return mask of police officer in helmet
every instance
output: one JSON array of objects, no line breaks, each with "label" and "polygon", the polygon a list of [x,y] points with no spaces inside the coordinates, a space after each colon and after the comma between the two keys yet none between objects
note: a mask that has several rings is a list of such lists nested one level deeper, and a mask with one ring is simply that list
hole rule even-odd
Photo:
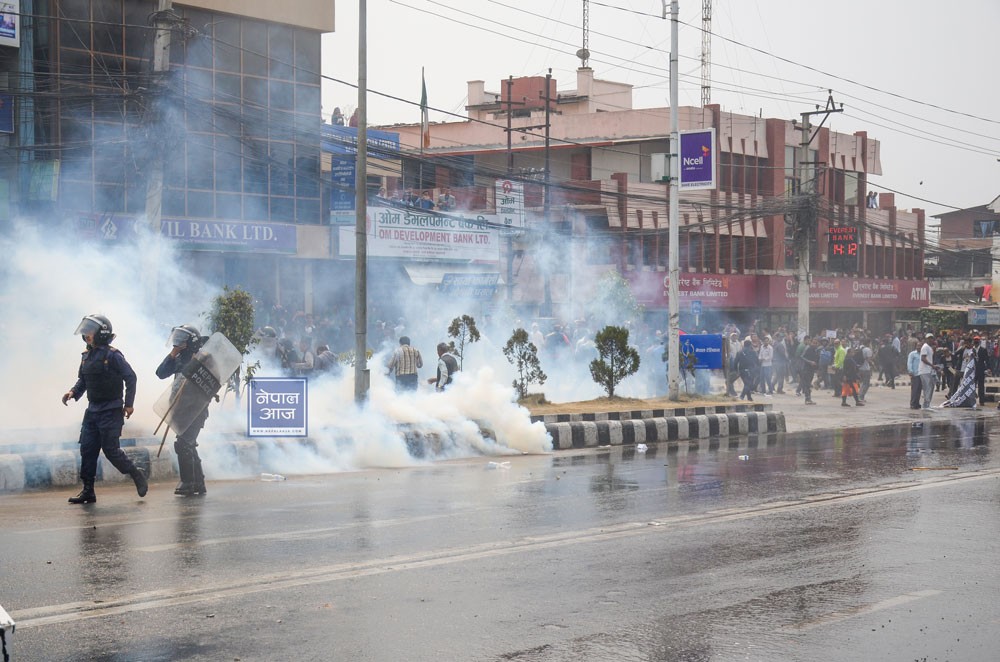
[{"label": "police officer in helmet", "polygon": [[[194,418],[193,422],[184,430],[178,432],[174,444],[180,476],[180,481],[173,493],[183,496],[202,495],[207,493],[201,461],[197,449],[197,438],[208,417],[207,405]],[[156,369],[157,378],[164,379],[173,376],[176,381],[188,364],[197,353],[207,339],[201,335],[196,326],[187,324],[172,328],[168,343],[171,347],[171,351]]]},{"label": "police officer in helmet", "polygon": [[80,441],[81,462],[80,475],[84,488],[77,496],[69,498],[69,503],[82,504],[97,502],[94,488],[99,454],[102,450],[109,462],[120,472],[132,476],[139,497],[145,496],[148,489],[146,476],[121,449],[119,441],[125,418],[132,416],[136,392],[137,376],[120,351],[109,344],[115,338],[111,323],[106,316],[94,314],[84,317],[73,334],[80,334],[86,344],[78,371],[78,380],[71,389],[62,396],[62,403],[68,406],[68,399],[79,400],[85,392],[89,400],[81,428]]}]

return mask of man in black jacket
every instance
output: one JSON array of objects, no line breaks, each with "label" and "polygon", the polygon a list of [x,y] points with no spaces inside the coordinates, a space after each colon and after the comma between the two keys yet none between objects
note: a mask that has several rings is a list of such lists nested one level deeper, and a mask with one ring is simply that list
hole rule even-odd
[{"label": "man in black jacket", "polygon": [[978,336],[973,337],[973,344],[975,360],[975,375],[978,393],[978,400],[981,407],[985,405],[985,380],[989,367],[989,354],[987,350],[983,345],[981,338]]},{"label": "man in black jacket", "polygon": [[736,358],[736,369],[743,383],[743,389],[740,396],[741,400],[745,399],[753,402],[752,395],[759,373],[760,365],[757,353],[754,349],[750,339],[746,339],[743,344],[743,348]]}]

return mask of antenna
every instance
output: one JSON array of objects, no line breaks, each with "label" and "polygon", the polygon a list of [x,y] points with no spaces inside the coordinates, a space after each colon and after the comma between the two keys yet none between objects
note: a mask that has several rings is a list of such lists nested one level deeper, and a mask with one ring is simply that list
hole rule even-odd
[{"label": "antenna", "polygon": [[701,99],[702,107],[707,106],[711,101],[711,30],[712,0],[703,0],[702,35],[701,64]]},{"label": "antenna", "polygon": [[590,4],[589,0],[582,0],[583,7],[582,26],[582,48],[576,52],[577,57],[581,59],[581,68],[587,68],[590,54],[589,47],[589,13]]}]

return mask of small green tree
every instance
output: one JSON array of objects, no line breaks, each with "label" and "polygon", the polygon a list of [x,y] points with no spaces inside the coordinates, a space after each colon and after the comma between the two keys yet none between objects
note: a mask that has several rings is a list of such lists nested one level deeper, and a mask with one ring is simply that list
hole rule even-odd
[{"label": "small green tree", "polygon": [[626,328],[608,325],[598,332],[595,338],[595,346],[600,357],[590,362],[590,369],[593,380],[605,390],[609,397],[614,397],[614,389],[624,378],[637,372],[640,364],[639,352],[628,344],[629,332]]},{"label": "small green tree", "polygon": [[[231,289],[227,286],[223,288],[223,293],[215,297],[212,310],[209,316],[209,322],[212,332],[221,332],[244,357],[250,353],[259,340],[255,335],[254,320],[255,318],[253,300],[250,294],[240,288]],[[238,401],[241,393],[240,389],[242,365],[227,384],[227,391],[234,391]],[[246,366],[244,384],[248,383],[260,365],[259,361]]]},{"label": "small green tree", "polygon": [[503,349],[504,354],[508,360],[515,368],[517,372],[517,377],[512,384],[518,393],[519,399],[527,397],[527,388],[530,383],[544,384],[547,377],[540,367],[536,346],[530,342],[527,331],[522,328],[514,329],[512,336],[508,340]]},{"label": "small green tree", "polygon": [[448,335],[456,340],[451,341],[451,347],[458,356],[460,363],[460,369],[464,369],[464,352],[467,345],[480,340],[480,335],[474,318],[468,315],[463,315],[453,319],[448,329]]},{"label": "small green tree", "polygon": [[638,302],[632,292],[628,281],[615,270],[608,270],[598,281],[592,303],[588,308],[607,321],[616,321],[629,322],[637,320],[641,317],[645,307]]}]

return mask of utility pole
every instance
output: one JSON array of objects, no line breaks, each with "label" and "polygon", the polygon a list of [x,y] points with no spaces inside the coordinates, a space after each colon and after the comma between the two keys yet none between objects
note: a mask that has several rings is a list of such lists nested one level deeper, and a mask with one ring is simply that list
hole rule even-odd
[{"label": "utility pole", "polygon": [[545,102],[544,174],[543,205],[544,228],[543,233],[543,240],[547,263],[543,275],[543,316],[552,317],[551,278],[550,272],[553,261],[549,257],[550,244],[549,237],[551,228],[550,213],[551,202],[550,187],[550,115],[552,98],[550,96],[552,75],[550,67],[546,76],[545,92],[543,98]]},{"label": "utility pole", "polygon": [[[508,178],[512,176],[513,172],[512,127],[512,107],[513,77],[511,74],[506,82],[507,88],[507,172]],[[513,263],[514,259],[513,250],[513,234],[508,234],[507,241],[507,262],[506,269],[507,288],[506,298],[509,306],[513,304]]]},{"label": "utility pole", "polygon": [[[680,367],[679,362],[679,211],[680,149],[678,109],[678,25],[679,7],[678,0],[671,0],[670,7],[671,30],[670,77],[670,98],[671,102],[670,123],[670,162],[668,257],[668,397],[672,401],[679,400]],[[666,0],[663,0],[664,14],[666,13]]]},{"label": "utility pole", "polygon": [[[797,334],[800,338],[809,333],[810,301],[810,243],[816,228],[816,195],[815,180],[817,163],[810,163],[809,146],[831,113],[843,112],[843,103],[838,109],[833,100],[832,91],[828,91],[829,96],[825,108],[801,113],[801,126],[795,127],[803,133],[796,159],[796,178],[799,184],[799,203],[796,210],[796,223],[794,237],[798,259],[797,280]],[[814,115],[824,115],[823,119],[813,132],[810,118]],[[809,168],[810,164],[814,166],[811,178]]]},{"label": "utility pole", "polygon": [[[170,66],[171,30],[173,18],[169,15],[172,11],[172,0],[158,0],[157,10],[154,16],[155,33],[153,49],[153,73],[151,82],[149,103],[151,108],[147,125],[148,134],[151,139],[154,133],[162,135],[161,116],[158,109],[162,102],[158,97],[163,85],[163,79]],[[150,139],[150,146],[158,152],[152,155],[147,183],[146,217],[148,229],[153,236],[160,237],[161,229],[165,146]],[[151,251],[150,262],[144,275],[146,281],[146,294],[148,301],[155,304],[157,298],[159,265],[156,251]]]},{"label": "utility pole", "polygon": [[[359,0],[359,5],[358,112],[355,191],[356,217],[355,236],[356,240],[355,253],[356,264],[355,311],[355,401],[359,404],[364,402],[367,398],[370,376],[367,366],[367,217],[367,128],[366,109],[367,87],[367,45],[366,40],[367,0]],[[424,139],[421,135],[421,150]]]}]

